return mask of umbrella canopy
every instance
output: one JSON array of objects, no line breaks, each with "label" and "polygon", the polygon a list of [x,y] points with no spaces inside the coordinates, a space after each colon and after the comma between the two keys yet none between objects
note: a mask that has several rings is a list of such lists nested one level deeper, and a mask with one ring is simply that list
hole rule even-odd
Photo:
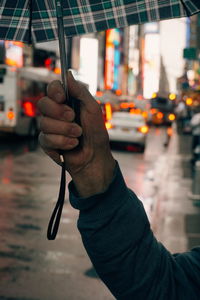
[{"label": "umbrella canopy", "polygon": [[[200,0],[69,0],[63,0],[63,14],[64,30],[67,37],[105,30],[111,28],[118,28],[141,23],[156,21],[173,18],[190,16],[196,13],[200,12]],[[56,12],[54,0],[0,0],[0,39],[9,40],[16,40],[31,43],[49,41],[57,39],[57,27]]]}]

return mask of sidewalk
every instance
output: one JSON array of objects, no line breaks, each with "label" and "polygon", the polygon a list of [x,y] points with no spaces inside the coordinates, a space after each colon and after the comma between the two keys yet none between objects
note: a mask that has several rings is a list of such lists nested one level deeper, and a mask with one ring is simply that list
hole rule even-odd
[{"label": "sidewalk", "polygon": [[191,138],[189,135],[178,136],[175,130],[171,138],[168,149],[162,158],[164,161],[164,168],[159,176],[156,177],[157,191],[157,195],[154,208],[154,212],[152,220],[152,228],[157,238],[165,245],[167,249],[173,253],[186,251],[195,246],[200,245],[200,208],[194,206],[192,200],[190,200],[188,196],[191,189],[192,180],[191,176],[190,161],[191,156],[190,152]]}]

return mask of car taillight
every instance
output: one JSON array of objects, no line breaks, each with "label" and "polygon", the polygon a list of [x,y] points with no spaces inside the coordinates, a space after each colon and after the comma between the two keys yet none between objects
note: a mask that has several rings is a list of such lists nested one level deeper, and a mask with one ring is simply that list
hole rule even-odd
[{"label": "car taillight", "polygon": [[107,122],[105,123],[106,129],[110,129],[114,127],[110,122]]},{"label": "car taillight", "polygon": [[25,115],[29,116],[30,117],[34,117],[36,114],[35,108],[32,102],[27,102],[29,101],[25,102],[24,101],[23,106]]},{"label": "car taillight", "polygon": [[143,126],[138,128],[138,131],[144,134],[148,133],[149,129],[149,127],[145,125]]},{"label": "car taillight", "polygon": [[145,119],[146,118],[148,117],[148,112],[144,111],[143,110],[142,115]]},{"label": "car taillight", "polygon": [[7,113],[7,117],[9,120],[13,120],[15,116],[15,114],[11,108]]},{"label": "car taillight", "polygon": [[175,116],[174,114],[170,114],[169,113],[168,118],[170,121],[174,121],[176,117]]},{"label": "car taillight", "polygon": [[150,110],[151,114],[153,114],[157,113],[157,109],[153,108]]},{"label": "car taillight", "polygon": [[162,112],[158,112],[156,116],[157,116],[158,119],[163,119],[164,115]]}]

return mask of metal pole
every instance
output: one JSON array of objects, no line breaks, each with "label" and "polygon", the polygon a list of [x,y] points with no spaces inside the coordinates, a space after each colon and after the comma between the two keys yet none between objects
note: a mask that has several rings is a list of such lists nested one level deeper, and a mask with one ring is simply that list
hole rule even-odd
[{"label": "metal pole", "polygon": [[69,100],[68,88],[67,83],[67,71],[68,67],[66,51],[65,38],[64,28],[63,19],[63,9],[62,0],[55,0],[56,8],[57,21],[58,31],[59,48],[60,52],[61,70],[61,75],[63,87],[66,95],[66,100]]}]

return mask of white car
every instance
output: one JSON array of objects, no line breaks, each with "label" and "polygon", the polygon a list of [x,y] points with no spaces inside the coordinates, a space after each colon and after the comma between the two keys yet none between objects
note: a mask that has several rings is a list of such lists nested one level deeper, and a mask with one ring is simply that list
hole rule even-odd
[{"label": "white car", "polygon": [[144,118],[141,114],[132,114],[128,112],[114,112],[112,116],[112,119],[108,122],[106,123],[106,127],[108,131],[110,141],[113,142],[122,142],[124,143],[137,145],[141,146],[141,149],[144,150],[145,148],[145,143],[147,134],[149,130],[149,129]]}]

